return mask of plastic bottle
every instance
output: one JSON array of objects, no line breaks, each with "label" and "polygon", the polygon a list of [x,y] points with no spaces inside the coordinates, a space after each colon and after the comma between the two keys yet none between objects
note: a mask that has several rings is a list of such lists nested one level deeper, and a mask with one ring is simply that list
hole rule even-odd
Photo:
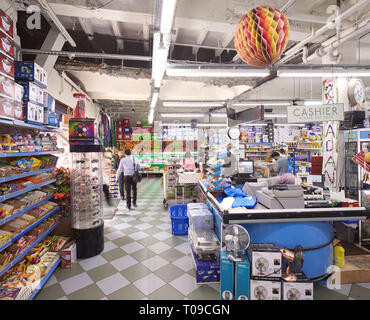
[{"label": "plastic bottle", "polygon": [[335,265],[341,268],[344,267],[344,262],[345,250],[342,246],[342,244],[338,243],[334,248],[334,257]]}]

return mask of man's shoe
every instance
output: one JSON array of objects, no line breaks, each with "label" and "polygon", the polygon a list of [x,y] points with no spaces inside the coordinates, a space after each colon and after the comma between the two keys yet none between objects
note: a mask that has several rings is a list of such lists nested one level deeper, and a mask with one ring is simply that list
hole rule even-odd
[{"label": "man's shoe", "polygon": [[135,204],[132,205],[134,206],[132,207],[137,208],[137,205]]}]

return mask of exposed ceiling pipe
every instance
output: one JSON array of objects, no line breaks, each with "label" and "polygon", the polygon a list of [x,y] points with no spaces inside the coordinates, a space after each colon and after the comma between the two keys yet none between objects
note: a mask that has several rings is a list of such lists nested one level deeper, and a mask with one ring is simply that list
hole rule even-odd
[{"label": "exposed ceiling pipe", "polygon": [[61,51],[49,51],[45,50],[27,49],[22,48],[21,50],[22,54],[32,54],[39,55],[37,54],[49,55],[53,55],[64,56],[73,59],[76,57],[91,58],[104,59],[123,60],[146,61],[151,61],[153,57],[147,56],[127,55],[119,54],[97,53],[83,52]]},{"label": "exposed ceiling pipe", "polygon": [[293,5],[295,4],[296,0],[289,0],[287,3],[280,8],[280,11],[284,13]]},{"label": "exposed ceiling pipe", "polygon": [[[328,23],[316,31],[310,36],[306,38],[285,53],[285,56],[275,64],[282,64],[293,57],[297,53],[307,44],[314,41],[318,37],[326,32],[332,28],[332,23],[333,21],[329,21]],[[356,12],[366,6],[370,4],[370,0],[362,0],[351,7],[344,12],[337,16],[334,20],[335,25],[340,22],[340,21],[350,17]]]}]

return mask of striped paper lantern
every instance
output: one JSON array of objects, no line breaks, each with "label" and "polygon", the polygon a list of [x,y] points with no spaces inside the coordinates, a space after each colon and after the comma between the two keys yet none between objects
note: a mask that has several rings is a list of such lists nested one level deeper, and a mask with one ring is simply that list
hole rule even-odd
[{"label": "striped paper lantern", "polygon": [[240,21],[236,29],[234,37],[235,47],[239,56],[242,60],[250,65],[260,67],[268,66],[274,63],[278,60],[285,49],[288,42],[290,29],[288,20],[284,14],[277,9],[266,6],[261,7],[257,7],[248,12]]}]

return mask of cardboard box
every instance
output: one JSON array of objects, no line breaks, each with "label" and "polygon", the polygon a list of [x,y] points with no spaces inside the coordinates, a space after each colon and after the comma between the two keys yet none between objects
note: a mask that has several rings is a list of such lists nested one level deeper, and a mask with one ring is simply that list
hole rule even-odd
[{"label": "cardboard box", "polygon": [[233,300],[234,298],[234,262],[228,259],[228,255],[225,251],[221,250],[220,257],[220,267],[221,273],[220,277],[221,285],[220,283],[221,291],[221,300]]},{"label": "cardboard box", "polygon": [[244,261],[236,263],[235,274],[235,299],[238,300],[250,300],[250,264],[247,256],[246,256]]},{"label": "cardboard box", "polygon": [[61,251],[60,255],[61,259],[61,268],[71,268],[73,263],[75,262],[77,258],[76,249],[76,245],[75,241],[70,241],[72,242],[67,243]]},{"label": "cardboard box", "polygon": [[196,283],[216,282],[220,281],[220,262],[215,255],[215,258],[211,260],[208,261],[200,260],[194,250],[192,246],[191,247],[192,253],[194,258],[196,270]]},{"label": "cardboard box", "polygon": [[273,244],[265,243],[260,243],[258,244],[254,243],[249,246],[248,250],[248,254],[249,260],[251,264],[251,275],[254,277],[262,277],[275,278],[280,279],[282,272],[281,273],[282,263],[282,256],[279,248]]},{"label": "cardboard box", "polygon": [[60,122],[61,118],[62,117],[58,114],[54,112],[47,110],[45,111],[44,109],[44,124],[54,126],[59,127]]},{"label": "cardboard box", "polygon": [[10,58],[13,59],[14,55],[14,43],[13,39],[4,32],[1,29],[0,32],[0,52],[4,53],[6,55]]},{"label": "cardboard box", "polygon": [[24,111],[24,107],[22,103],[20,102],[14,102],[14,118],[20,120],[24,121],[25,117]]},{"label": "cardboard box", "polygon": [[250,300],[281,300],[281,283],[280,281],[276,281],[260,280],[252,279],[250,282]]},{"label": "cardboard box", "polygon": [[4,96],[12,98],[14,98],[14,81],[5,76],[0,74],[0,96]]},{"label": "cardboard box", "polygon": [[132,129],[129,127],[124,127],[123,129],[123,133],[126,134],[131,134],[132,133]]},{"label": "cardboard box", "polygon": [[122,126],[125,127],[130,127],[130,120],[128,118],[124,118],[122,121]]},{"label": "cardboard box", "polygon": [[283,296],[282,300],[313,300],[313,282],[309,281],[304,273],[303,273],[296,274],[297,278],[297,282],[287,282],[283,281],[282,284],[282,290]]},{"label": "cardboard box", "polygon": [[130,134],[123,134],[123,140],[131,141],[132,139],[132,135]]},{"label": "cardboard box", "polygon": [[12,38],[13,38],[13,21],[4,11],[0,9],[0,30],[4,31],[5,32]]},{"label": "cardboard box", "polygon": [[0,117],[2,118],[13,119],[14,117],[14,101],[9,98],[3,97],[0,96]]},{"label": "cardboard box", "polygon": [[47,74],[46,70],[35,63],[33,62],[19,61],[15,61],[15,79],[23,81],[29,81],[33,82],[42,88],[47,88]]},{"label": "cardboard box", "polygon": [[14,98],[16,102],[20,102],[21,103],[23,102],[24,88],[23,86],[15,82],[14,83]]},{"label": "cardboard box", "polygon": [[55,111],[55,98],[49,94],[45,92],[44,95],[44,107],[46,111],[56,112]]},{"label": "cardboard box", "polygon": [[44,122],[44,109],[43,107],[38,105],[31,102],[25,102],[24,107],[25,117],[25,121],[31,123],[39,124],[43,124]]},{"label": "cardboard box", "polygon": [[5,53],[0,52],[0,73],[3,75],[10,77],[14,80],[14,61],[12,60],[4,54]]},{"label": "cardboard box", "polygon": [[44,106],[44,90],[33,82],[27,81],[18,81],[16,82],[23,86],[24,90],[23,99],[23,101],[28,101],[32,102],[41,106]]}]

